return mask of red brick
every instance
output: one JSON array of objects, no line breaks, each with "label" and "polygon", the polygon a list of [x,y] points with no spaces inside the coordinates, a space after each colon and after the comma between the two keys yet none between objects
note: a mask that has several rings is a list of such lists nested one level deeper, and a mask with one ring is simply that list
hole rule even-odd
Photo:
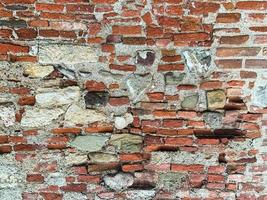
[{"label": "red brick", "polygon": [[208,173],[219,174],[220,174],[224,173],[226,169],[225,170],[225,166],[210,166],[208,169]]},{"label": "red brick", "polygon": [[248,10],[266,10],[267,8],[267,2],[265,1],[239,1],[241,2],[237,2],[236,7],[237,9]]},{"label": "red brick", "polygon": [[101,179],[100,181],[100,176],[88,175],[80,175],[77,177],[77,181],[79,182],[92,183],[98,184],[99,182],[100,184]]},{"label": "red brick", "polygon": [[235,45],[238,44],[242,44],[246,42],[247,40],[248,42],[249,36],[247,35],[238,35],[236,36],[222,36],[220,39],[220,44],[231,44]]},{"label": "red brick", "polygon": [[160,64],[162,65],[158,65],[158,71],[183,71],[184,69],[184,64]]},{"label": "red brick", "polygon": [[191,119],[197,117],[197,113],[192,111],[178,111],[178,117],[181,118],[187,118]]},{"label": "red brick", "polygon": [[225,179],[223,175],[213,175],[209,174],[208,177],[208,182],[224,182]]},{"label": "red brick", "polygon": [[109,104],[112,106],[121,106],[126,105],[130,103],[130,101],[128,97],[112,97],[110,98],[109,99]]},{"label": "red brick", "polygon": [[226,57],[243,56],[257,56],[261,49],[262,48],[252,47],[245,47],[239,48],[239,47],[237,48],[217,48],[216,56],[217,55],[219,57]]},{"label": "red brick", "polygon": [[40,193],[41,195],[44,199],[45,200],[62,200],[63,199],[63,195],[62,194],[47,192],[42,192]]},{"label": "red brick", "polygon": [[175,34],[174,37],[174,45],[177,46],[188,46],[186,45],[192,46],[200,42],[209,41],[211,39],[209,34],[207,33],[199,32],[201,33],[183,33]]},{"label": "red brick", "polygon": [[136,71],[136,66],[132,65],[119,65],[111,64],[110,63],[109,68],[113,70],[124,71]]},{"label": "red brick", "polygon": [[237,69],[242,67],[242,60],[236,59],[224,59],[220,60],[215,60],[215,62],[218,67],[218,68],[227,69]]},{"label": "red brick", "polygon": [[12,151],[12,147],[9,145],[4,145],[0,146],[0,154],[6,153],[10,153]]},{"label": "red brick", "polygon": [[267,68],[267,59],[247,59],[245,62],[245,67],[248,68],[254,68],[252,69],[259,68],[263,68],[263,69]]},{"label": "red brick", "polygon": [[255,32],[267,32],[267,26],[256,26],[252,27],[249,27],[249,29]]},{"label": "red brick", "polygon": [[8,136],[6,135],[0,135],[0,144],[8,143]]},{"label": "red brick", "polygon": [[216,22],[219,23],[236,23],[240,21],[241,15],[240,13],[220,13],[217,15]]},{"label": "red brick", "polygon": [[92,80],[88,81],[86,81],[85,86],[85,88],[89,91],[102,91],[106,90],[106,86],[103,82],[99,82]]},{"label": "red brick", "polygon": [[44,182],[44,177],[40,174],[27,174],[27,178],[25,179],[29,182],[42,183]]},{"label": "red brick", "polygon": [[28,53],[29,51],[29,47],[25,46],[18,45],[9,43],[0,43],[0,54],[6,54],[7,52],[18,53]]},{"label": "red brick", "polygon": [[141,26],[116,26],[118,25],[112,27],[112,33],[115,35],[140,35],[142,33],[142,29]]},{"label": "red brick", "polygon": [[174,111],[156,110],[158,111],[154,111],[153,114],[155,117],[162,118],[176,118],[176,112]]},{"label": "red brick", "polygon": [[163,29],[159,27],[154,27],[148,26],[146,29],[147,33],[147,37],[152,38],[162,37],[163,35]]},{"label": "red brick", "polygon": [[30,144],[18,144],[14,146],[14,151],[35,151],[36,149],[36,145]]},{"label": "red brick", "polygon": [[42,3],[38,3],[35,5],[35,9],[38,11],[42,11],[57,12],[62,12],[64,9],[64,5],[56,4],[48,4]]},{"label": "red brick", "polygon": [[163,126],[171,128],[178,128],[183,127],[184,123],[183,120],[164,120],[163,122]]},{"label": "red brick", "polygon": [[130,172],[141,171],[144,169],[144,166],[140,164],[130,164],[126,165],[123,165],[122,167],[122,171],[126,172]]},{"label": "red brick", "polygon": [[18,103],[18,104],[22,106],[27,105],[33,106],[35,104],[36,100],[35,101],[35,96],[23,96],[19,98]]},{"label": "red brick", "polygon": [[220,143],[219,139],[198,139],[197,142],[198,144],[207,145],[216,145]]},{"label": "red brick", "polygon": [[183,7],[180,5],[169,5],[171,6],[167,6],[165,11],[167,15],[174,16],[181,16],[183,13]]},{"label": "red brick", "polygon": [[193,144],[193,139],[191,138],[169,138],[171,137],[167,138],[166,137],[165,144],[170,145],[176,145],[185,146],[189,146]]},{"label": "red brick", "polygon": [[182,171],[180,172],[185,171],[190,172],[199,173],[204,171],[204,166],[202,165],[183,165],[175,164],[171,164],[171,171],[180,171],[178,172]]},{"label": "red brick", "polygon": [[202,15],[200,14],[206,15],[211,12],[211,13],[215,13],[220,7],[221,6],[217,3],[207,2],[192,2],[191,4],[190,2],[189,9],[191,14],[193,14]]},{"label": "red brick", "polygon": [[52,128],[52,133],[55,134],[77,134],[81,133],[81,129],[79,128],[54,128],[53,130]]},{"label": "red brick", "polygon": [[77,12],[81,13],[79,12],[84,13],[93,13],[94,11],[94,7],[93,5],[79,4],[70,4],[72,5],[68,5],[66,6],[67,12]]},{"label": "red brick", "polygon": [[240,71],[240,76],[242,79],[245,78],[257,78],[257,73],[256,72],[248,71]]},{"label": "red brick", "polygon": [[205,81],[207,82],[203,82],[200,84],[200,88],[205,90],[206,89],[217,89],[222,88],[223,83],[219,81]]},{"label": "red brick", "polygon": [[69,185],[60,187],[60,189],[66,192],[86,192],[87,190],[86,184],[67,184]]}]

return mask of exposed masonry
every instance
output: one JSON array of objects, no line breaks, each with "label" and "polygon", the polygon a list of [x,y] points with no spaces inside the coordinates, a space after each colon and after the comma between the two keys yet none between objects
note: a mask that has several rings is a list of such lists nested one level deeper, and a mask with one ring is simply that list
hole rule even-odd
[{"label": "exposed masonry", "polygon": [[267,152],[266,148],[267,100],[267,46],[267,1],[223,0],[143,0],[1,0],[0,7],[0,200],[102,200],[106,199],[123,200],[185,200],[189,199],[262,200],[267,199]]}]

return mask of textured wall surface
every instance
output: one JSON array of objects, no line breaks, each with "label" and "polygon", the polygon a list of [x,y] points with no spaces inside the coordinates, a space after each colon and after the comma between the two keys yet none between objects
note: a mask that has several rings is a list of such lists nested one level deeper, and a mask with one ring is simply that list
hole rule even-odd
[{"label": "textured wall surface", "polygon": [[223,200],[267,200],[267,71],[267,1],[225,0],[0,0],[0,200],[102,200],[106,199],[123,200],[198,200],[202,199]]}]

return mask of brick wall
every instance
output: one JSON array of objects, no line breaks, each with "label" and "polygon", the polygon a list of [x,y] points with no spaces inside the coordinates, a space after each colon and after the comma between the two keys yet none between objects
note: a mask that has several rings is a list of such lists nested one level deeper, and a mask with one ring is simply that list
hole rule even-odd
[{"label": "brick wall", "polygon": [[1,0],[0,7],[0,200],[96,200],[109,199],[122,200],[214,199],[267,200],[267,153],[266,149],[267,107],[267,1],[225,0]]}]

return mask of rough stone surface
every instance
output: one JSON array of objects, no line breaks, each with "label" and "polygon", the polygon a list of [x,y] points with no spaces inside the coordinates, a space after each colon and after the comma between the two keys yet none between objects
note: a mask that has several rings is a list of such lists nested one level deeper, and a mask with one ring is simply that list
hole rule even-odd
[{"label": "rough stone surface", "polygon": [[137,135],[127,134],[114,134],[116,135],[112,135],[109,141],[109,144],[114,146],[118,148],[118,150],[122,151],[123,152],[138,152],[141,148],[142,141],[142,137]]},{"label": "rough stone surface", "polygon": [[90,162],[95,163],[104,163],[117,162],[118,160],[118,159],[115,154],[103,153],[91,153],[88,155]]},{"label": "rough stone surface", "polygon": [[195,95],[186,96],[181,103],[181,107],[185,109],[194,109],[197,105],[199,97],[196,93]]},{"label": "rough stone surface", "polygon": [[188,70],[191,74],[193,74],[199,78],[204,78],[208,76],[212,69],[211,66],[211,53],[207,50],[186,50],[181,54],[183,54],[186,64],[186,66]]},{"label": "rough stone surface", "polygon": [[74,104],[70,106],[65,114],[65,125],[70,126],[72,126],[78,124],[88,124],[96,122],[107,121],[107,118],[105,114],[101,112],[99,112],[95,110],[87,109],[83,109],[77,105],[75,104]]},{"label": "rough stone surface", "polygon": [[212,90],[214,91],[209,91],[207,92],[208,108],[211,109],[219,109],[224,107],[226,102],[226,98],[225,93],[223,90]]},{"label": "rough stone surface", "polygon": [[111,175],[104,176],[103,180],[104,180],[105,185],[106,185],[113,190],[120,191],[120,190],[124,190],[131,186],[133,184],[134,180],[133,176],[131,174],[125,173],[119,173],[114,176],[109,176]]},{"label": "rough stone surface", "polygon": [[126,78],[125,83],[127,90],[128,90],[130,99],[135,103],[139,101],[143,98],[144,98],[145,93],[151,86],[152,81],[152,77],[149,75],[144,76],[132,74],[133,75],[130,75]]},{"label": "rough stone surface", "polygon": [[38,93],[36,96],[36,103],[41,107],[53,107],[57,106],[68,105],[79,101],[80,97],[80,91],[78,87],[67,87],[67,88],[55,90],[47,89],[39,89]]},{"label": "rough stone surface", "polygon": [[223,115],[221,113],[215,112],[205,112],[203,115],[204,120],[206,124],[207,124],[212,128],[218,128],[222,127],[222,123]]},{"label": "rough stone surface", "polygon": [[39,47],[39,62],[45,64],[69,64],[84,63],[88,63],[95,62],[97,61],[97,57],[95,52],[92,48],[88,46],[74,45],[75,46],[68,44],[41,44]]},{"label": "rough stone surface", "polygon": [[81,155],[73,154],[69,154],[71,155],[66,156],[66,165],[69,166],[76,165],[80,165],[86,163],[87,163],[88,159],[88,156],[86,155]]},{"label": "rough stone surface", "polygon": [[25,75],[30,77],[33,78],[43,78],[47,76],[53,72],[54,71],[54,67],[51,65],[47,65],[43,66],[38,64],[26,63],[28,64],[23,64],[24,72]]},{"label": "rough stone surface", "polygon": [[166,173],[160,173],[158,178],[157,187],[160,188],[170,190],[176,190],[182,187],[184,183],[185,182],[187,177],[186,173],[172,172],[168,172]]},{"label": "rough stone surface", "polygon": [[143,51],[138,51],[136,57],[136,64],[147,66],[151,66],[154,63],[155,59],[155,52],[151,50],[141,50]]},{"label": "rough stone surface", "polygon": [[109,137],[104,135],[88,135],[86,136],[77,136],[70,144],[70,146],[74,147],[81,151],[92,152],[100,151],[105,144]]},{"label": "rough stone surface", "polygon": [[107,104],[109,97],[109,93],[107,92],[87,92],[87,93],[84,98],[85,99],[85,103],[88,108],[96,106],[105,106]]},{"label": "rough stone surface", "polygon": [[25,113],[21,121],[21,125],[27,127],[36,127],[45,126],[50,124],[54,121],[53,120],[59,119],[57,118],[65,112],[63,110],[59,108],[49,109],[30,108],[25,110]]},{"label": "rough stone surface", "polygon": [[177,85],[183,81],[186,75],[185,73],[171,72],[169,72],[165,74],[165,83],[168,85]]},{"label": "rough stone surface", "polygon": [[267,107],[267,84],[265,85],[260,85],[256,87],[252,95],[252,105],[264,108]]},{"label": "rough stone surface", "polygon": [[121,117],[115,117],[115,127],[118,129],[122,129],[126,127],[133,122],[133,117],[130,113],[126,113],[125,116]]}]

